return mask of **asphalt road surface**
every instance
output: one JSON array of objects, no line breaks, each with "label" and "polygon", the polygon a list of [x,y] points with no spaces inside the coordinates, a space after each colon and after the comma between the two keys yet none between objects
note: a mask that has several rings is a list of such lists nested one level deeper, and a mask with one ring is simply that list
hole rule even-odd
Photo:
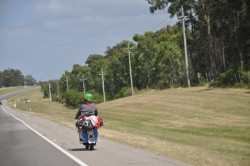
[{"label": "asphalt road surface", "polygon": [[0,106],[0,166],[58,166],[56,165],[64,166],[85,165],[94,166],[162,166],[186,166],[187,164],[162,156],[151,153],[116,142],[100,137],[97,145],[93,151],[85,150],[85,147],[79,143],[76,130],[67,127],[32,115],[32,113],[24,113],[19,111],[15,111],[4,104],[3,106]]},{"label": "asphalt road surface", "polygon": [[66,155],[52,146],[46,141],[39,136],[22,123],[7,113],[1,108],[0,115],[0,148],[1,146],[0,155],[0,166],[34,166],[55,165],[68,166],[70,165],[75,166],[80,165],[70,158],[64,156]]}]

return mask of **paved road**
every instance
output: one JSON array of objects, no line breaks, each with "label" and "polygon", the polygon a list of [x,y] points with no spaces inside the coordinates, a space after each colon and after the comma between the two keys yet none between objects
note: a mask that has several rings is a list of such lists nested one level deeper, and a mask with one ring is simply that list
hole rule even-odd
[{"label": "paved road", "polygon": [[63,153],[52,146],[46,141],[39,136],[22,123],[3,110],[3,108],[0,108],[0,148],[1,146],[0,153],[0,166],[41,166],[55,165],[68,166],[70,165],[75,166],[80,165],[74,161],[70,158],[66,156]]},{"label": "paved road", "polygon": [[[125,166],[129,165],[134,166],[184,166],[189,165],[184,163],[138,149],[103,138],[102,137],[93,151],[86,150],[78,141],[78,137],[76,131],[69,128],[50,121],[39,118],[30,114],[15,111],[4,105],[4,109],[0,107],[0,144],[1,148],[0,153],[0,166],[15,165],[24,165],[26,166],[33,165],[41,166],[37,163],[48,166],[53,165],[77,165],[77,160],[79,165],[100,166]],[[31,128],[26,126],[9,114],[11,114],[21,120]],[[55,146],[51,145],[55,143]]]}]

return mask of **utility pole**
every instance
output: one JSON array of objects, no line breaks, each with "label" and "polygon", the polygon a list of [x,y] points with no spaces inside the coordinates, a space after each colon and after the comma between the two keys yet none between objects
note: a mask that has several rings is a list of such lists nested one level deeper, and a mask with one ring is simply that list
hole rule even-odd
[{"label": "utility pole", "polygon": [[66,77],[66,78],[65,81],[66,79],[67,91],[69,90],[69,85],[68,84],[69,80],[67,76]]},{"label": "utility pole", "polygon": [[190,87],[190,83],[189,72],[188,62],[187,51],[186,34],[185,33],[185,22],[186,16],[184,16],[183,5],[181,8],[182,15],[179,17],[178,18],[182,20],[182,27],[183,25],[182,29],[183,31],[184,45],[185,59],[186,67],[186,71],[187,79],[188,87]]},{"label": "utility pole", "polygon": [[85,91],[85,81],[88,80],[84,78],[84,75],[81,76],[83,77],[79,80],[82,81],[83,85],[84,94],[86,94]]},{"label": "utility pole", "polygon": [[58,80],[57,83],[57,87],[58,99],[60,95],[59,94],[59,89]]},{"label": "utility pole", "polygon": [[49,81],[49,95],[50,101],[49,99],[50,103],[52,101],[51,94],[51,85]]},{"label": "utility pole", "polygon": [[102,73],[98,74],[102,76],[102,83],[103,93],[104,103],[106,101],[105,97],[105,93],[104,80],[104,75],[107,75],[103,72],[103,68],[101,68],[101,72]]},{"label": "utility pole", "polygon": [[129,47],[129,43],[128,42],[128,47],[123,49],[128,50],[129,61],[129,65],[130,79],[131,85],[132,97],[134,95],[133,84],[132,73],[131,64],[130,51],[131,50],[134,48]]}]

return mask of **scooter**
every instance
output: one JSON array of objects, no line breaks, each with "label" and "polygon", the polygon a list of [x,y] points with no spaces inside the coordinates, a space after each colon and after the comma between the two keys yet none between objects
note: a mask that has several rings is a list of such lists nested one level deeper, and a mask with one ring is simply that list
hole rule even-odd
[{"label": "scooter", "polygon": [[[81,144],[85,145],[85,148],[88,149],[93,150],[94,148],[94,147],[98,141],[98,131],[99,127],[103,126],[103,122],[101,117],[99,116],[95,117],[97,121],[96,122],[96,123],[92,122],[89,118],[83,116],[83,117],[78,118],[78,121],[76,122],[76,126],[78,129],[79,135],[79,139]],[[94,125],[92,124],[94,123]]]},{"label": "scooter", "polygon": [[83,131],[79,132],[80,143],[81,143],[86,146],[84,147],[87,149],[93,150],[94,148],[94,147],[98,141],[98,130],[95,128],[88,130],[81,130]]}]

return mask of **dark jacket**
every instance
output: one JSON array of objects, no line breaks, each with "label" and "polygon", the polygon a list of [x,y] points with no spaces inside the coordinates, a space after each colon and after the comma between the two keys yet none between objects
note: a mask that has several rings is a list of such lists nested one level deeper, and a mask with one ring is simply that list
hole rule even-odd
[{"label": "dark jacket", "polygon": [[80,107],[75,117],[75,119],[78,119],[78,117],[83,116],[88,116],[86,117],[94,115],[97,116],[98,114],[98,112],[95,104],[93,103],[89,103],[85,101],[84,101],[82,105]]}]

